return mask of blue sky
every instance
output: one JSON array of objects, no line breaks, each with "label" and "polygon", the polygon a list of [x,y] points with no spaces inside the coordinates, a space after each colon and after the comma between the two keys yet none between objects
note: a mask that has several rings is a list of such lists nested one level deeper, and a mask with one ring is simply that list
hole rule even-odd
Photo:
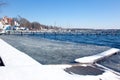
[{"label": "blue sky", "polygon": [[82,28],[107,29],[115,28],[120,29],[120,0],[4,0],[2,1],[7,2],[8,5],[5,6],[0,9],[0,17],[5,16],[11,17],[15,17],[18,15],[19,15],[27,19],[32,22],[32,21],[36,21],[42,23],[40,24],[52,25],[56,25],[61,27],[70,28]]}]

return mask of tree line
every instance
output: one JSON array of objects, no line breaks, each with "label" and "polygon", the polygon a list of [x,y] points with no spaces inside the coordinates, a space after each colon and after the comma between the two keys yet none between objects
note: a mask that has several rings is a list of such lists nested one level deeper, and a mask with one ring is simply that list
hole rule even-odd
[{"label": "tree line", "polygon": [[54,26],[50,26],[42,24],[41,24],[38,22],[37,21],[31,22],[25,18],[24,18],[20,16],[17,17],[12,19],[14,20],[12,21],[17,21],[20,25],[20,27],[25,27],[29,29],[30,30],[35,30],[48,29],[59,29],[61,27]]}]

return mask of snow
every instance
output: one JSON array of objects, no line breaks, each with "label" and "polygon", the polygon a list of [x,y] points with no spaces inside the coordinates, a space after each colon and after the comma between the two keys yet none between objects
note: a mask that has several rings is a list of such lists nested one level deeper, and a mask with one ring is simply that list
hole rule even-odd
[{"label": "snow", "polygon": [[76,62],[83,63],[93,63],[99,60],[112,55],[116,53],[117,52],[119,52],[120,50],[116,48],[111,48],[113,49],[110,49],[106,51],[96,55],[84,57],[76,59],[75,60]]},{"label": "snow", "polygon": [[39,63],[24,53],[19,51],[20,50],[18,50],[14,48],[13,47],[2,40],[0,38],[0,56],[4,62],[5,66],[17,66],[30,65],[40,65],[40,63]]},{"label": "snow", "polygon": [[[66,68],[71,65],[39,65],[41,66],[30,66],[14,67],[0,67],[0,80],[101,80],[99,79],[106,80],[119,80],[120,77],[115,75],[116,74],[110,73],[112,72],[107,71],[101,75],[96,75],[98,76],[92,75],[83,75],[71,74],[73,75],[66,73],[63,69],[66,67]],[[64,68],[62,67],[64,66]]]},{"label": "snow", "polygon": [[[104,73],[99,75],[82,75],[74,74],[70,74],[65,71],[66,68],[69,68],[73,66],[74,65],[66,65],[68,64],[60,65],[42,65],[30,57],[25,54],[26,53],[21,52],[18,50],[14,48],[2,40],[0,38],[0,56],[2,59],[5,65],[6,66],[1,66],[0,69],[0,80],[119,80],[120,78],[120,76],[115,74],[112,72],[106,69]],[[78,64],[74,66],[83,66],[85,67],[89,65],[85,64],[87,65],[83,64]]]}]

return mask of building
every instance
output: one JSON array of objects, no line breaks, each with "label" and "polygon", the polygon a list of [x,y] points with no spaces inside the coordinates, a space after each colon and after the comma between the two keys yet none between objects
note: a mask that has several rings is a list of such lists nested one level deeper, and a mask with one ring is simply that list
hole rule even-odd
[{"label": "building", "polygon": [[17,26],[17,27],[21,25],[19,24],[18,23],[18,22],[14,20],[12,19],[14,18],[10,18],[6,16],[4,17],[0,20],[0,31],[4,30],[3,31],[9,30],[13,30],[13,27],[16,26]]}]

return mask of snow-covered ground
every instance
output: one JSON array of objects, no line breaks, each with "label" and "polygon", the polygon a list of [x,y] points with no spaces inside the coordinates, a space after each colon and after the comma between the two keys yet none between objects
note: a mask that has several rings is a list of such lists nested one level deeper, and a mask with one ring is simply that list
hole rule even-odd
[{"label": "snow-covered ground", "polygon": [[28,56],[24,53],[16,49],[2,40],[0,38],[0,56],[5,66],[1,66],[0,69],[0,80],[120,80],[120,76],[119,73],[115,73],[112,71],[104,67],[98,66],[100,65],[86,64],[78,64],[70,65],[66,64],[58,65],[42,65],[30,57]]},{"label": "snow-covered ground", "polygon": [[103,74],[97,75],[82,75],[74,74],[70,74],[63,70],[66,68],[68,68],[72,66],[70,65],[44,65],[36,66],[32,65],[34,66],[25,66],[9,67],[1,67],[0,70],[0,80],[119,80],[120,78],[118,75],[116,75],[109,71],[105,71]]}]

